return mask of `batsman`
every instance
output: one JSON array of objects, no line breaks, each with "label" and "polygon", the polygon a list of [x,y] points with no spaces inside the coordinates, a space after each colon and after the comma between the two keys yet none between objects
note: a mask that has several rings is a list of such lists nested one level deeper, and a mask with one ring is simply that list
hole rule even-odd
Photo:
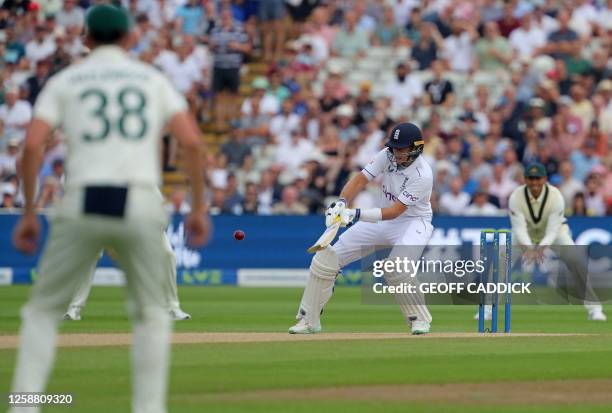
[{"label": "batsman", "polygon": [[[406,257],[406,249],[401,246],[409,246],[409,259],[418,260],[433,233],[431,199],[433,176],[431,168],[423,158],[424,141],[420,129],[412,123],[402,123],[392,129],[386,145],[363,170],[348,181],[341,192],[339,200],[331,204],[326,211],[326,226],[329,227],[339,222],[342,227],[350,227],[339,238],[337,242],[318,251],[312,259],[308,281],[304,291],[297,316],[298,322],[288,330],[292,334],[313,334],[321,331],[320,317],[323,309],[332,296],[335,280],[342,267],[363,257],[368,247],[381,246],[393,246],[389,259],[401,255]],[[413,334],[425,334],[429,332],[432,319],[422,294],[396,294],[395,298],[407,323]],[[375,178],[380,178],[381,186],[379,207],[367,209],[349,209],[350,202]],[[415,282],[405,273],[387,273],[385,277],[389,286]]]},{"label": "batsman", "polygon": [[[523,258],[528,262],[541,262],[546,249],[552,246],[558,247],[559,257],[565,264],[575,280],[583,286],[581,295],[588,313],[589,320],[606,321],[606,315],[602,312],[602,307],[588,283],[587,269],[576,248],[570,247],[575,245],[568,225],[564,216],[565,206],[563,196],[559,190],[547,182],[547,174],[544,165],[537,162],[528,166],[525,173],[526,184],[518,187],[511,195],[509,199],[509,212],[512,228],[513,240],[523,252]],[[487,306],[485,316],[490,319],[491,307]]]}]

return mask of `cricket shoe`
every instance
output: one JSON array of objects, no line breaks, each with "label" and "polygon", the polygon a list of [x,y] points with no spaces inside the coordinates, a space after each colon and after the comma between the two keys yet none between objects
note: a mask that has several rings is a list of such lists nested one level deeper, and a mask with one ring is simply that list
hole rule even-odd
[{"label": "cricket shoe", "polygon": [[597,321],[607,321],[607,317],[600,308],[595,309],[591,310],[588,313],[588,320]]},{"label": "cricket shoe", "polygon": [[416,320],[411,322],[411,333],[414,335],[422,335],[426,334],[430,332],[430,323],[425,321],[420,321]]},{"label": "cricket shoe", "polygon": [[82,308],[74,306],[70,306],[67,312],[64,314],[63,319],[65,320],[76,321],[80,321],[81,319],[81,313],[80,315],[81,309]]},{"label": "cricket shoe", "polygon": [[[492,318],[492,306],[490,305],[485,305],[484,312],[484,318],[486,321],[490,321]],[[473,316],[474,320],[478,320],[479,318],[479,314],[478,312]]]},{"label": "cricket shoe", "polygon": [[318,333],[322,331],[322,328],[319,320],[316,325],[312,326],[307,323],[303,317],[293,326],[288,329],[289,334],[313,334]]},{"label": "cricket shoe", "polygon": [[179,308],[175,308],[170,310],[170,315],[172,319],[172,320],[177,321],[187,320],[191,319],[191,315],[183,311]]}]

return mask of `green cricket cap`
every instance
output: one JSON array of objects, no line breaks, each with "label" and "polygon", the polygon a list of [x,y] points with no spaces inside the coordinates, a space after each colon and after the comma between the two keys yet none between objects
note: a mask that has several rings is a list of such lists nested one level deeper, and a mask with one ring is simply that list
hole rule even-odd
[{"label": "green cricket cap", "polygon": [[86,28],[90,36],[96,40],[111,42],[117,40],[129,31],[131,26],[129,12],[123,8],[107,4],[100,4],[92,7],[86,17]]},{"label": "green cricket cap", "polygon": [[527,167],[527,168],[525,172],[525,177],[529,178],[530,177],[535,177],[539,178],[546,177],[547,173],[545,167],[540,163],[536,162],[531,164]]}]

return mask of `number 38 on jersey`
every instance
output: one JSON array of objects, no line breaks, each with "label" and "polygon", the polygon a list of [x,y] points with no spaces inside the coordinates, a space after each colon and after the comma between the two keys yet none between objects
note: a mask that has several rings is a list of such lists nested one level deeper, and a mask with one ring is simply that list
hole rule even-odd
[{"label": "number 38 on jersey", "polygon": [[[120,137],[130,140],[139,140],[145,136],[148,126],[144,112],[147,102],[146,96],[140,88],[133,86],[127,86],[117,91],[115,95],[110,95],[104,90],[97,88],[90,88],[83,91],[80,95],[80,100],[84,106],[91,109],[90,113],[91,122],[87,122],[88,127],[81,137],[86,141],[98,141],[106,139],[112,133],[117,133]],[[119,114],[110,114],[109,107],[119,107]]]}]

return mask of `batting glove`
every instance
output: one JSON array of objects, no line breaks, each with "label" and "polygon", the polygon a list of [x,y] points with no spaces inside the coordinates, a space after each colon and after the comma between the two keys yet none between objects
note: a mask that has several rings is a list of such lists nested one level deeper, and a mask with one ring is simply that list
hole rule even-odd
[{"label": "batting glove", "polygon": [[351,209],[345,208],[340,216],[340,222],[342,227],[350,227],[360,220],[361,213],[361,209],[357,208],[358,209]]},{"label": "batting glove", "polygon": [[346,208],[346,201],[341,198],[339,200],[330,204],[326,211],[325,216],[325,222],[326,228],[337,222],[339,218],[343,212]]}]

